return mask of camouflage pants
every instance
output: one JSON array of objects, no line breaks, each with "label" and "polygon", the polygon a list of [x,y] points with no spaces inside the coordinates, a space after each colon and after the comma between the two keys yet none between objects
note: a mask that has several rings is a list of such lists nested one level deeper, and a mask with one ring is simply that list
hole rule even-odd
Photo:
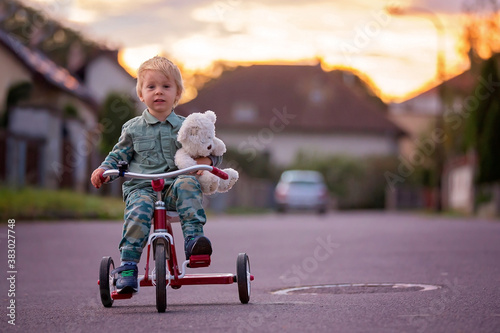
[{"label": "camouflage pants", "polygon": [[[154,204],[157,200],[156,194],[150,186],[133,191],[126,197],[125,219],[123,230],[123,237],[119,245],[122,261],[130,261],[139,262],[142,251],[148,240],[154,208]],[[179,176],[169,188],[164,190],[163,196],[167,210],[175,210],[178,212],[184,237],[191,236],[203,235],[203,226],[206,221],[206,216],[202,205],[203,197],[200,185],[197,179],[193,176]]]}]

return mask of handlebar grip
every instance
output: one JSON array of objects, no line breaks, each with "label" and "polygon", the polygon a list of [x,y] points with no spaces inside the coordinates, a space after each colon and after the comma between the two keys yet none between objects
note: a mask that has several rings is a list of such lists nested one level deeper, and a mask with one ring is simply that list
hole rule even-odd
[{"label": "handlebar grip", "polygon": [[215,167],[214,166],[211,172],[211,173],[221,178],[222,179],[227,180],[229,177],[227,173]]},{"label": "handlebar grip", "polygon": [[100,174],[99,176],[102,183],[105,183],[107,178],[109,177],[104,177],[103,174]]}]

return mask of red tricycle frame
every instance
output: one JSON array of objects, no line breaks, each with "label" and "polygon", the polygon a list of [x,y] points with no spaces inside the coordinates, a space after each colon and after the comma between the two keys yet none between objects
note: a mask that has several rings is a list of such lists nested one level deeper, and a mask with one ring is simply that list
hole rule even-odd
[{"label": "red tricycle frame", "polygon": [[[143,174],[127,172],[128,164],[121,162],[118,170],[108,170],[100,177],[104,180],[109,176],[118,176],[132,178],[148,179],[152,180],[152,186],[157,195],[154,212],[154,219],[147,244],[147,256],[144,275],[138,275],[139,287],[156,287],[156,305],[158,312],[164,312],[167,304],[166,289],[169,285],[172,289],[177,289],[184,285],[209,285],[237,283],[240,302],[245,304],[249,302],[250,294],[250,281],[254,281],[254,276],[250,274],[250,266],[248,256],[244,253],[240,253],[237,258],[236,274],[222,273],[187,274],[187,268],[208,267],[211,262],[210,255],[193,255],[179,265],[177,258],[172,227],[172,223],[178,221],[178,214],[174,211],[167,211],[162,196],[165,178],[173,178],[179,175],[192,173],[201,170],[208,171],[226,180],[227,174],[215,167],[204,165],[199,165],[171,172],[159,174]],[[114,300],[130,299],[134,293],[118,293],[116,289],[117,274],[111,274],[115,266],[111,257],[102,257],[98,282],[102,304],[106,307],[111,307]],[[154,268],[150,271],[151,250],[153,252]]]}]

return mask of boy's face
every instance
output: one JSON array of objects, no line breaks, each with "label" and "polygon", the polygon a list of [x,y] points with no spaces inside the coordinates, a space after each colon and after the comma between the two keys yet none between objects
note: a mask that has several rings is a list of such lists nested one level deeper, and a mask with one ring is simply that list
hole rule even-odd
[{"label": "boy's face", "polygon": [[164,75],[161,71],[152,70],[148,70],[143,73],[143,81],[139,96],[140,100],[146,104],[151,114],[155,116],[160,115],[169,115],[172,110],[174,105],[180,97],[180,93],[178,90],[174,80]]}]

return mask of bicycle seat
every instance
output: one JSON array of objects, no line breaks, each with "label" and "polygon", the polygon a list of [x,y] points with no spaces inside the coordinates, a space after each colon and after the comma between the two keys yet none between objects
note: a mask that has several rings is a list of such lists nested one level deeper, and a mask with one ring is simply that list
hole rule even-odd
[{"label": "bicycle seat", "polygon": [[178,211],[167,211],[166,213],[169,218],[170,218],[170,222],[180,222],[179,216],[177,212]]}]

